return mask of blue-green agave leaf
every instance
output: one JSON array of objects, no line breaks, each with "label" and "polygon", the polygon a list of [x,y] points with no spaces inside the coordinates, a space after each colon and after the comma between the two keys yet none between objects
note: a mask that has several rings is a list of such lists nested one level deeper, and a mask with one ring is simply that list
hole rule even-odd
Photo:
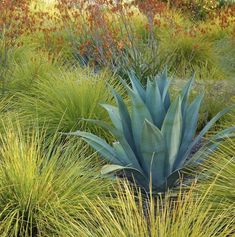
[{"label": "blue-green agave leaf", "polygon": [[[98,120],[87,119],[87,121],[89,121],[100,126],[101,127],[109,131],[116,139],[120,144],[120,146],[122,146],[122,149],[125,151],[126,155],[120,158],[120,157],[118,152],[118,157],[122,160],[125,159],[125,163],[131,165],[131,166],[141,170],[138,159],[123,135],[122,131],[117,130],[119,129],[114,128],[106,123],[102,121]],[[116,149],[117,147],[117,142],[113,144],[116,144]],[[129,157],[126,160],[125,158]],[[120,150],[121,148],[119,148],[119,152]]]},{"label": "blue-green agave leaf", "polygon": [[[210,153],[214,152],[221,144],[223,142],[227,139],[230,138],[234,138],[235,136],[235,127],[231,127],[226,129],[225,129],[219,132],[210,138],[201,149],[204,149],[204,151],[207,155],[207,157],[208,157]],[[203,160],[200,156],[199,158],[195,157],[196,158],[192,157],[194,158],[188,160],[187,165],[193,163],[202,163],[205,158],[204,156]]]},{"label": "blue-green agave leaf", "polygon": [[127,175],[132,177],[135,181],[147,190],[149,190],[149,182],[145,175],[139,170],[137,169],[132,168],[127,166],[115,165],[106,165],[102,167],[101,174],[104,175],[112,174],[120,171],[124,171],[124,175],[126,173]]},{"label": "blue-green agave leaf", "polygon": [[83,119],[86,121],[90,122],[99,126],[107,130],[108,131],[118,140],[122,137],[123,137],[123,135],[122,131],[119,130],[113,127],[107,123],[103,121],[99,120],[91,119]]},{"label": "blue-green agave leaf", "polygon": [[159,186],[165,182],[166,172],[166,166],[168,166],[167,159],[166,159],[168,155],[167,153],[167,149],[165,141],[163,136],[160,130],[153,124],[146,120],[144,122],[141,144],[141,149],[143,160],[143,165],[144,171],[148,174],[149,180],[151,177],[153,183],[158,185]]},{"label": "blue-green agave leaf", "polygon": [[216,122],[225,114],[231,110],[234,106],[229,106],[231,107],[226,108],[218,113],[218,114],[213,117],[201,131],[196,137],[194,140],[189,146],[185,154],[183,159],[182,159],[183,161],[186,160],[186,159],[189,155],[190,154],[192,149],[202,138]]},{"label": "blue-green agave leaf", "polygon": [[192,78],[187,82],[185,86],[182,90],[181,92],[182,102],[182,112],[183,116],[185,116],[188,104],[189,94],[195,79],[195,74],[193,74]]},{"label": "blue-green agave leaf", "polygon": [[186,111],[184,125],[183,129],[183,134],[181,144],[178,155],[176,161],[175,159],[174,169],[176,169],[180,168],[180,165],[185,161],[181,159],[185,159],[184,155],[188,148],[188,147],[192,142],[196,132],[198,120],[200,106],[203,98],[203,94],[198,96],[197,96],[191,104],[187,109]]},{"label": "blue-green agave leaf", "polygon": [[120,117],[118,108],[114,106],[106,104],[101,104],[102,107],[105,108],[108,113],[111,120],[113,124],[118,130],[123,132],[122,124],[121,119]]},{"label": "blue-green agave leaf", "polygon": [[113,145],[113,147],[116,152],[119,158],[120,156],[121,160],[125,160],[127,165],[132,165],[130,161],[130,158],[127,154],[120,142],[114,142]]},{"label": "blue-green agave leaf", "polygon": [[218,132],[209,139],[212,141],[217,141],[217,140],[222,138],[222,139],[235,136],[235,126],[231,127],[230,127],[223,130],[219,132]]},{"label": "blue-green agave leaf", "polygon": [[126,139],[129,144],[133,150],[134,151],[136,152],[136,148],[134,143],[134,139],[132,129],[132,124],[129,112],[128,111],[127,107],[120,95],[114,90],[112,90],[112,93],[115,98],[116,101],[118,105],[120,118],[121,119],[122,127],[123,132]]},{"label": "blue-green agave leaf", "polygon": [[136,76],[134,72],[132,71],[131,71],[127,74],[129,74],[129,78],[130,78],[133,90],[137,93],[138,93],[142,100],[145,102],[146,98],[146,93],[142,85],[139,80]]},{"label": "blue-green agave leaf", "polygon": [[167,89],[168,84],[167,73],[167,68],[165,67],[164,71],[158,75],[157,76],[157,81],[156,79],[159,89],[159,90],[162,96],[163,94],[163,92],[166,87]]},{"label": "blue-green agave leaf", "polygon": [[69,135],[73,135],[81,137],[84,140],[99,153],[105,158],[109,161],[115,164],[120,165],[125,165],[125,162],[121,160],[120,160],[115,151],[106,141],[93,134],[87,132],[77,131],[76,132],[66,133]]},{"label": "blue-green agave leaf", "polygon": [[182,129],[182,124],[181,103],[181,97],[179,96],[171,105],[169,109],[163,122],[162,128],[161,131],[166,141],[169,157],[169,161],[168,175],[173,169],[174,163],[178,153],[181,141]]},{"label": "blue-green agave leaf", "polygon": [[222,142],[226,141],[226,139],[235,137],[235,127],[230,127],[228,128],[223,130],[217,133],[209,139],[205,140],[205,144],[202,146],[198,152],[194,154],[192,158],[185,162],[185,166],[189,166],[192,167],[196,166],[200,163],[203,163],[208,156],[217,149]]},{"label": "blue-green agave leaf", "polygon": [[164,183],[159,186],[153,185],[153,193],[161,193],[166,192],[175,185],[176,181],[179,180],[179,179],[181,175],[180,176],[180,171],[178,170],[172,173],[167,177],[166,178]]},{"label": "blue-green agave leaf", "polygon": [[101,173],[104,174],[111,174],[111,173],[126,169],[135,171],[142,175],[145,175],[142,172],[134,168],[126,166],[116,165],[110,164],[106,164],[108,165],[104,165],[101,170]]},{"label": "blue-green agave leaf", "polygon": [[170,81],[166,78],[168,78],[167,73],[167,67],[165,67],[164,72],[157,76],[158,79],[155,81],[157,81],[157,85],[161,94],[163,103],[164,103],[165,108],[166,112],[169,108],[170,104],[170,97],[168,91],[170,83]]},{"label": "blue-green agave leaf", "polygon": [[150,80],[147,81],[146,98],[146,104],[149,110],[153,120],[154,124],[159,128],[161,128],[163,120],[164,120],[166,112],[165,109],[158,86],[156,86],[156,81],[151,82]]},{"label": "blue-green agave leaf", "polygon": [[118,140],[120,144],[124,150],[129,160],[128,164],[131,165],[132,168],[135,168],[141,171],[142,171],[142,169],[140,165],[139,160],[138,153],[137,156],[133,150],[132,150],[130,146],[126,140],[123,136],[120,136]]},{"label": "blue-green agave leaf", "polygon": [[170,174],[167,178],[166,185],[166,187],[170,188],[171,187],[175,184],[178,179],[179,181],[180,175],[181,177],[180,170],[181,169],[177,170],[176,170]]},{"label": "blue-green agave leaf", "polygon": [[143,126],[145,118],[146,119],[153,123],[151,115],[146,105],[138,94],[131,90],[129,90],[129,94],[131,98],[132,104],[131,118],[132,120],[132,128],[135,144],[137,150],[139,154],[141,154],[140,150],[141,136]]}]

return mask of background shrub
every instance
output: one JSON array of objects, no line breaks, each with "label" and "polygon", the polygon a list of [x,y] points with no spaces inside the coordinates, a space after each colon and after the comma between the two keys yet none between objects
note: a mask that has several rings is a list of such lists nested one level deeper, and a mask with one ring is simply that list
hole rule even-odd
[{"label": "background shrub", "polygon": [[43,80],[39,81],[31,94],[32,95],[18,94],[15,105],[24,120],[31,120],[37,118],[39,127],[43,127],[46,123],[49,132],[53,134],[56,130],[67,132],[72,130],[85,129],[90,130],[96,133],[102,133],[103,130],[101,130],[83,120],[85,118],[101,119],[107,121],[108,116],[104,113],[104,109],[100,105],[100,103],[112,103],[112,97],[106,83],[117,85],[116,81],[106,73],[97,75],[93,75],[89,71],[83,72],[78,69],[74,71],[66,72],[61,71],[61,74],[54,75],[49,81]]},{"label": "background shrub", "polygon": [[37,84],[39,80],[49,81],[51,77],[51,74],[56,73],[58,70],[59,64],[51,60],[48,53],[44,53],[39,51],[32,45],[25,45],[25,46],[13,48],[9,50],[8,57],[8,65],[4,80],[6,81],[4,90],[6,94],[11,96],[18,92],[26,94],[32,93],[32,88]]}]

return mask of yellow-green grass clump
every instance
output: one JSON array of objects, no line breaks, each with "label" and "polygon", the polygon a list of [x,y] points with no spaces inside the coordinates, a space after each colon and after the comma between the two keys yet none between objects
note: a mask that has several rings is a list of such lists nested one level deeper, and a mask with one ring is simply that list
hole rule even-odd
[{"label": "yellow-green grass clump", "polygon": [[28,133],[21,131],[20,127],[16,129],[10,125],[6,125],[6,131],[4,136],[0,135],[0,160],[1,164],[0,169],[0,234],[2,237],[19,236],[23,237],[50,236],[82,236],[82,224],[91,210],[87,207],[85,200],[88,199],[95,205],[97,201],[97,196],[105,200],[110,190],[110,181],[100,178],[98,164],[91,163],[86,154],[86,148],[77,142],[76,146],[69,143],[60,146],[56,138],[49,144],[45,142],[43,133],[36,130],[30,131]]},{"label": "yellow-green grass clump", "polygon": [[210,204],[204,205],[205,197],[201,196],[195,197],[193,187],[187,192],[181,192],[176,195],[169,191],[165,196],[144,198],[143,194],[138,191],[134,191],[128,184],[124,183],[119,190],[117,189],[115,197],[109,201],[109,206],[100,199],[100,206],[96,206],[89,201],[92,214],[85,230],[86,234],[85,236],[99,237],[103,236],[112,237],[117,235],[121,237],[136,237],[134,236],[143,237],[149,236],[154,237],[167,237],[171,236],[178,237],[183,237],[187,236],[196,237],[220,237],[229,236],[233,230],[232,221],[226,218],[226,211],[210,213],[211,209]]},{"label": "yellow-green grass clump", "polygon": [[77,69],[74,71],[60,71],[62,72],[52,76],[51,80],[47,81],[44,80],[40,81],[34,89],[32,95],[19,94],[15,105],[17,110],[19,111],[23,120],[33,120],[37,118],[38,124],[41,128],[46,124],[48,131],[52,133],[58,130],[61,131],[68,132],[72,130],[85,129],[85,128],[96,133],[103,133],[103,130],[98,129],[96,126],[87,123],[84,119],[99,119],[107,121],[107,116],[100,103],[112,103],[112,97],[107,84],[108,83],[117,85],[117,81],[106,73],[94,75],[90,72]]},{"label": "yellow-green grass clump", "polygon": [[198,190],[203,193],[208,189],[207,202],[212,205],[213,209],[222,209],[224,210],[229,209],[228,214],[231,220],[235,222],[234,218],[235,214],[235,191],[234,187],[235,179],[235,138],[229,138],[223,143],[218,150],[213,153],[207,158],[207,162],[203,165],[203,169],[201,174],[199,174],[198,181]]}]

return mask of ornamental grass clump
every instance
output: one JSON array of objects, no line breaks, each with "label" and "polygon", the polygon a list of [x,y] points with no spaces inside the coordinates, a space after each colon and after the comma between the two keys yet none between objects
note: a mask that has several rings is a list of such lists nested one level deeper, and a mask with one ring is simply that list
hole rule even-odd
[{"label": "ornamental grass clump", "polygon": [[[195,197],[194,193],[195,191],[193,186],[188,192],[180,192],[173,202],[172,197],[172,193],[168,192],[164,197],[155,196],[146,200],[143,194],[132,189],[128,183],[122,183],[121,188],[116,190],[116,194],[115,197],[111,198],[108,205],[101,200],[99,206],[94,206],[93,203],[89,203],[90,209],[92,209],[92,215],[91,215],[84,231],[88,237],[99,237],[103,236],[108,237],[113,237],[117,232],[119,237],[145,237],[149,236],[154,237],[167,237],[171,236],[178,237],[184,237],[188,236],[193,237],[216,237],[233,236],[233,229],[232,219],[227,219],[227,210],[211,213],[211,208],[209,204],[204,202],[205,198],[203,195]],[[143,203],[149,203],[145,209]]]},{"label": "ornamental grass clump", "polygon": [[218,149],[214,152],[210,156],[207,160],[202,167],[202,172],[199,173],[198,179],[198,183],[197,188],[200,193],[204,193],[208,189],[207,201],[212,207],[214,211],[219,208],[224,210],[229,209],[228,215],[231,220],[235,223],[235,218],[234,220],[235,212],[235,191],[234,187],[235,179],[235,138],[231,138],[226,140],[224,143],[220,145]]},{"label": "ornamental grass clump", "polygon": [[89,209],[86,208],[85,197],[95,205],[98,196],[104,199],[109,193],[110,181],[100,178],[98,165],[91,164],[86,154],[86,147],[82,146],[72,145],[72,143],[65,143],[62,145],[55,139],[49,143],[45,141],[43,133],[34,130],[29,132],[23,131],[18,127],[6,125],[6,132],[0,136],[0,208],[0,236],[4,237],[15,236],[33,237],[42,236],[83,236],[82,225],[82,221],[85,220]]},{"label": "ornamental grass clump", "polygon": [[[52,74],[51,78],[48,81],[43,78],[38,82],[29,95],[22,94],[17,94],[16,107],[21,114],[21,118],[24,120],[29,121],[35,120],[35,116],[38,121],[38,125],[43,128],[46,123],[48,134],[53,134],[60,129],[61,131],[66,132],[86,129],[98,135],[103,134],[110,136],[106,131],[83,120],[83,118],[94,118],[107,121],[108,117],[99,105],[99,102],[108,103],[112,103],[113,99],[108,90],[106,84],[108,82],[114,86],[118,91],[119,84],[118,86],[113,77],[109,77],[107,72],[96,75],[89,71],[84,71],[79,68],[75,70],[61,70],[61,72],[57,74]],[[108,80],[103,77],[108,76]]]},{"label": "ornamental grass clump", "polygon": [[[90,121],[106,129],[115,137],[116,141],[111,146],[104,140],[90,133],[79,131],[70,134],[80,136],[112,164],[104,167],[102,171],[105,175],[122,171],[146,191],[152,190],[154,192],[164,192],[168,189],[173,187],[180,176],[180,172],[185,166],[195,162],[195,159],[189,159],[194,148],[217,120],[223,115],[228,112],[230,108],[225,109],[212,118],[199,134],[196,134],[200,106],[203,98],[203,94],[196,96],[191,103],[189,100],[189,95],[194,80],[193,76],[175,99],[171,99],[169,93],[169,88],[170,82],[167,76],[167,69],[161,75],[155,76],[152,80],[148,79],[146,88],[143,87],[133,72],[130,73],[131,87],[123,80],[123,84],[127,91],[131,102],[131,107],[129,111],[121,96],[116,91],[112,89],[112,93],[117,102],[117,107],[105,104],[102,105],[107,111],[114,126],[111,126],[103,121],[91,120]],[[219,132],[211,138],[215,142],[221,141],[226,135],[230,136],[235,129],[235,126]],[[210,141],[206,141],[204,145],[208,149],[215,149],[216,145]]]}]

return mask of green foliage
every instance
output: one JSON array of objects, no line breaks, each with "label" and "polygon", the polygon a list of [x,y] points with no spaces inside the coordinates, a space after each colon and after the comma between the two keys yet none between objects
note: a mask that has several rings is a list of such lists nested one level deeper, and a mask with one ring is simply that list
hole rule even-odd
[{"label": "green foliage", "polygon": [[71,71],[66,70],[51,76],[50,81],[42,80],[37,83],[36,87],[32,90],[30,95],[20,94],[17,95],[15,105],[16,109],[20,112],[22,119],[28,121],[37,118],[39,127],[43,127],[46,123],[48,130],[51,134],[58,130],[68,132],[72,130],[83,129],[85,128],[97,134],[104,133],[103,130],[91,125],[89,125],[82,119],[87,118],[94,118],[103,120],[107,120],[107,116],[99,105],[99,103],[112,103],[112,97],[106,87],[106,83],[109,82],[114,86],[117,84],[114,79],[106,73],[95,75],[88,71],[83,71],[79,68]]},{"label": "green foliage", "polygon": [[229,73],[233,80],[235,80],[235,75],[234,77],[235,71],[235,39],[231,37],[232,38],[226,37],[228,38],[224,38],[218,41],[217,41],[215,46],[220,56],[221,65],[222,65],[225,70]]},{"label": "green foliage", "polygon": [[[161,63],[168,66],[170,71],[171,71],[179,77],[184,78],[193,72],[192,71],[196,72],[197,76],[202,79],[206,78],[213,79],[223,79],[227,77],[227,73],[220,63],[220,58],[218,54],[214,49],[214,45],[209,41],[200,37],[193,37],[185,33],[180,33],[174,36],[166,32],[161,35],[161,39],[159,49],[159,59]],[[174,40],[174,43],[171,41]]]},{"label": "green foliage", "polygon": [[48,54],[37,51],[33,45],[28,45],[26,46],[16,47],[9,49],[8,56],[8,62],[7,69],[4,75],[5,85],[5,92],[8,96],[13,95],[17,92],[20,92],[26,94],[30,93],[33,87],[38,81],[43,79],[45,80],[49,80],[51,76],[49,75],[58,71],[58,65],[50,60]]},{"label": "green foliage", "polygon": [[[202,139],[211,126],[229,109],[221,110],[231,104],[235,94],[235,49],[233,8],[218,8],[228,1],[180,0],[180,7],[170,7],[177,1],[167,1],[167,8],[155,15],[152,29],[147,12],[141,12],[135,7],[116,4],[110,9],[106,5],[89,7],[76,5],[77,0],[59,1],[32,0],[26,1],[31,7],[24,6],[26,15],[31,15],[30,19],[8,11],[12,31],[4,32],[0,38],[0,222],[0,237],[44,237],[49,236],[78,237],[148,237],[221,237],[234,235],[235,198],[234,185],[235,123],[233,110],[217,123],[210,140]],[[99,157],[90,152],[92,147],[111,164],[103,166],[101,173],[129,179],[131,183],[120,181],[120,186],[100,174],[101,164]],[[184,86],[170,92],[166,72],[153,78],[166,64],[179,80],[173,81]],[[193,71],[197,72],[196,85],[191,93],[193,78],[185,86],[184,79]],[[123,78],[121,86],[115,77],[101,70],[106,67]],[[81,138],[59,135],[56,131],[78,135],[91,145],[89,148]],[[29,26],[26,34],[22,31],[21,22]],[[151,13],[153,9],[148,9],[152,1],[146,1],[145,9]],[[93,74],[89,69],[80,68],[78,64],[92,67]],[[193,154],[203,142],[202,151]],[[2,30],[7,27],[2,17]],[[217,133],[220,127],[230,127]],[[131,86],[124,81],[130,77]],[[195,181],[195,188],[187,185]],[[111,94],[107,84],[112,85]],[[197,96],[203,90],[206,94]],[[14,41],[8,42],[8,36]],[[181,182],[184,186],[176,186]]]},{"label": "green foliage", "polygon": [[[235,94],[235,86],[233,80],[221,80],[217,81],[211,80],[207,80],[196,80],[195,84],[193,88],[191,98],[202,91],[204,91],[204,98],[200,110],[198,125],[198,132],[220,111],[225,107],[231,106],[234,102],[232,99]],[[171,92],[176,96],[182,88],[185,83],[185,80],[179,79],[178,80],[174,80]],[[217,125],[225,124],[224,123],[231,120],[231,116],[227,115],[222,117],[217,123]]]},{"label": "green foliage", "polygon": [[208,190],[207,202],[211,204],[213,209],[219,209],[217,208],[225,209],[229,209],[228,216],[233,220],[235,213],[235,192],[234,188],[235,178],[235,138],[231,139],[227,139],[223,144],[221,144],[218,150],[210,155],[207,159],[207,161],[202,167],[202,171],[198,176],[198,188],[197,186],[198,191],[202,193],[206,190]]},{"label": "green foliage", "polygon": [[146,200],[144,196],[139,192],[135,193],[133,189],[125,183],[120,190],[116,190],[116,197],[109,200],[109,206],[101,200],[99,207],[93,205],[93,203],[90,203],[90,207],[93,213],[90,218],[85,231],[89,237],[102,237],[100,236],[113,237],[115,234],[121,237],[136,237],[134,236],[143,237],[149,236],[154,237],[170,237],[184,237],[188,236],[193,237],[223,237],[232,235],[233,229],[232,221],[228,219],[226,211],[215,212],[214,214],[210,214],[211,209],[209,204],[205,207],[203,202],[204,197],[199,197],[195,198],[193,194],[194,190],[193,188],[187,193],[180,192],[177,196],[173,193],[167,193],[165,197],[151,197]]},{"label": "green foliage", "polygon": [[190,18],[193,20],[203,20],[207,19],[210,15],[208,15],[219,6],[219,1],[215,0],[182,0],[178,1],[172,1],[172,6],[175,3],[176,6],[187,14],[189,18]]},{"label": "green foliage", "polygon": [[100,178],[98,171],[98,165],[90,162],[91,160],[86,157],[86,147],[80,143],[74,145],[70,143],[58,144],[56,137],[54,137],[54,141],[50,143],[45,143],[44,134],[35,130],[22,133],[21,128],[16,129],[7,124],[5,135],[0,137],[1,148],[0,151],[0,159],[1,163],[0,170],[0,235],[3,237],[18,236],[25,237],[48,236],[83,236],[82,225],[82,221],[86,219],[88,214],[92,214],[88,208],[85,199],[89,200],[95,205],[98,196],[104,200],[109,193],[110,189],[110,182]]},{"label": "green foliage", "polygon": [[233,0],[217,0],[219,6],[222,7],[227,5],[231,5],[235,4],[235,1]]},{"label": "green foliage", "polygon": [[[197,136],[195,136],[199,114],[199,111],[203,95],[198,95],[191,103],[189,100],[189,95],[194,79],[194,77],[187,83],[179,95],[172,102],[168,91],[170,82],[167,77],[166,69],[161,75],[155,77],[152,82],[149,79],[145,90],[134,73],[130,73],[132,89],[123,81],[125,87],[131,100],[131,114],[120,95],[115,90],[111,90],[116,100],[117,107],[105,104],[103,106],[107,111],[114,126],[110,126],[102,121],[94,120],[90,121],[110,131],[116,140],[112,147],[102,139],[90,133],[78,131],[71,134],[80,136],[109,161],[114,164],[105,166],[102,173],[114,173],[123,169],[129,177],[134,177],[135,182],[147,191],[151,189],[155,192],[164,192],[173,186],[179,177],[180,170],[183,168],[194,147],[202,138],[219,118],[229,111],[229,108],[223,110],[210,120]],[[235,127],[217,133],[212,140],[219,141],[226,135],[228,135],[235,130]],[[212,149],[210,142],[208,142],[208,146]]]},{"label": "green foliage", "polygon": [[130,47],[125,49],[121,54],[116,60],[114,70],[123,78],[128,78],[128,73],[130,69],[135,71],[136,75],[140,78],[142,83],[146,85],[147,79],[149,76],[154,75],[159,71],[160,65],[158,55],[157,41],[154,38],[150,43],[140,44],[140,42],[136,43],[136,42]]},{"label": "green foliage", "polygon": [[[202,85],[205,89],[205,94],[204,103],[203,103],[201,108],[199,122],[199,126],[198,124],[199,129],[203,127],[203,124],[205,124],[211,119],[220,111],[225,107],[235,103],[232,99],[233,95],[235,95],[235,86],[233,81],[229,81],[223,80],[225,81],[204,81],[203,83],[198,82],[196,88],[194,89],[198,91],[202,90]],[[231,120],[231,116],[227,115],[220,120],[218,124],[223,124]]]}]

